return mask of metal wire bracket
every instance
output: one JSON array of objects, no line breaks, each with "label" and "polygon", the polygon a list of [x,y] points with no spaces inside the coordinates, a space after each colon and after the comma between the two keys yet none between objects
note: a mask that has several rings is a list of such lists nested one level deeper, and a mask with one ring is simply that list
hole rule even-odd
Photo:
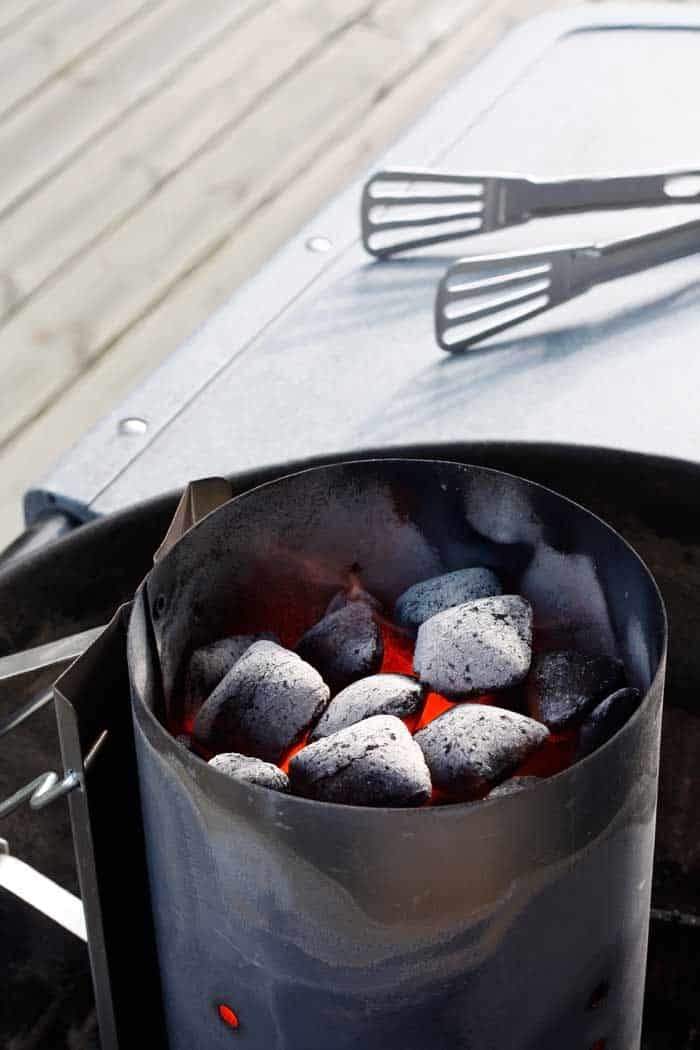
[{"label": "metal wire bracket", "polygon": [[0,820],[8,816],[22,805],[28,801],[32,809],[41,809],[57,799],[65,796],[80,785],[78,774],[71,770],[60,779],[55,772],[51,771],[41,774],[25,785],[0,804]]}]

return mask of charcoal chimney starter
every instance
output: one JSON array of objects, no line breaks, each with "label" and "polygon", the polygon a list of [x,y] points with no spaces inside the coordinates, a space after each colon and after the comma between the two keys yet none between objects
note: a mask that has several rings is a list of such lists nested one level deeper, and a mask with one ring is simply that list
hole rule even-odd
[{"label": "charcoal chimney starter", "polygon": [[[579,1050],[636,1050],[639,1046],[650,898],[666,632],[663,604],[649,571],[625,541],[591,513],[540,486],[497,471],[447,462],[396,459],[351,462],[319,467],[260,486],[213,511],[181,538],[153,568],[136,595],[129,628],[128,651],[145,839],[166,1021],[170,1050],[246,1047],[252,1050]],[[522,594],[535,608],[535,644],[540,650],[572,648],[622,659],[628,681],[645,699],[613,739],[568,769],[524,790],[469,804],[414,809],[341,806],[272,791],[227,777],[178,743],[170,730],[182,717],[183,684],[192,652],[225,636],[271,631],[290,647],[319,619],[353,572],[386,609],[415,582],[472,565],[494,570],[510,593]]]}]

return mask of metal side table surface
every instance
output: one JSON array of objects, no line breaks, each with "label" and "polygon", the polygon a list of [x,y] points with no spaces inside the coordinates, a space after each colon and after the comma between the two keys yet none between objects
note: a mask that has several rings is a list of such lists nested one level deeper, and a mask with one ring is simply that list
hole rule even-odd
[{"label": "metal side table surface", "polygon": [[[194,478],[353,448],[388,447],[402,443],[485,439],[583,443],[697,459],[698,429],[695,392],[700,376],[695,330],[700,314],[700,259],[693,257],[607,284],[463,356],[446,356],[434,342],[432,310],[437,280],[450,260],[464,251],[517,250],[642,233],[700,216],[700,205],[551,218],[386,262],[372,261],[361,248],[358,212],[362,178],[334,199],[144,384],[82,440],[26,496],[29,522],[52,504],[85,518],[110,512]],[[602,5],[571,9],[534,19],[512,33],[483,62],[455,82],[372,168],[406,165],[464,170],[525,171],[544,177],[690,166],[699,164],[700,106],[697,84],[700,8]]]}]

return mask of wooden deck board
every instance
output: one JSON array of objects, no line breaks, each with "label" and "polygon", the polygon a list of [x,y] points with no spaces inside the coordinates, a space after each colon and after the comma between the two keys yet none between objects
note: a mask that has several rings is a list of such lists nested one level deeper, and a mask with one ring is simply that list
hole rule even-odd
[{"label": "wooden deck board", "polygon": [[282,7],[266,6],[245,22],[221,33],[214,45],[185,68],[179,76],[143,105],[136,108],[82,152],[58,174],[0,220],[0,276],[5,292],[5,301],[0,303],[0,318],[8,314],[68,262],[122,220],[149,197],[156,195],[170,178],[194,159],[197,154],[254,109],[263,96],[339,32],[370,7],[366,0],[346,0],[320,19],[318,0],[288,0]]},{"label": "wooden deck board", "polygon": [[[516,20],[551,4],[546,0],[391,0],[289,0],[270,6],[250,3],[239,25],[232,26],[215,2],[206,5],[210,29],[195,17],[195,4],[168,0],[168,9],[183,12],[179,33],[196,24],[199,38],[179,42],[179,67],[168,66],[162,42],[154,58],[160,79],[148,99],[133,105],[133,93],[116,106],[107,94],[89,101],[90,127],[101,127],[99,145],[81,114],[82,134],[67,148],[56,135],[52,157],[11,186],[0,174],[0,195],[7,203],[0,225],[0,275],[11,312],[0,326],[1,469],[0,540],[7,541],[19,528],[21,493],[53,459],[172,351],[333,192],[366,163],[452,76]],[[41,96],[55,95],[57,85],[49,81],[42,92],[0,128],[0,149],[4,130],[25,115],[27,143]],[[138,43],[128,73],[144,85],[153,74],[136,66],[147,61],[148,48]],[[73,89],[92,68],[90,57],[75,66],[64,86]],[[157,9],[138,19],[140,33],[162,13]],[[75,106],[75,91],[51,105]],[[113,59],[124,45],[101,44]]]},{"label": "wooden deck board", "polygon": [[0,214],[5,213],[50,178],[134,107],[159,91],[168,78],[177,76],[186,64],[212,45],[222,30],[247,16],[266,0],[170,0],[153,7],[137,21],[128,35],[116,34],[114,38],[46,83],[45,88],[0,123]]},{"label": "wooden deck board", "polygon": [[5,37],[10,34],[26,27],[32,19],[40,17],[56,0],[3,0],[0,10],[0,37]]},{"label": "wooden deck board", "polygon": [[355,115],[366,109],[382,79],[400,71],[407,57],[398,43],[385,41],[371,27],[355,26],[266,99],[259,108],[213,148],[200,155],[116,230],[99,241],[36,297],[30,309],[17,311],[4,326],[0,340],[0,441],[6,439],[78,376],[90,361],[108,349],[186,273],[205,259],[216,245],[231,234],[247,211],[255,208],[267,196],[283,192],[291,180],[309,163],[329,136],[343,133]]},{"label": "wooden deck board", "polygon": [[25,31],[0,39],[0,82],[4,86],[0,98],[0,119],[39,89],[44,83],[57,76],[73,62],[105,40],[130,29],[133,20],[164,0],[103,0],[99,4],[93,0],[60,0],[48,5],[28,23]]}]

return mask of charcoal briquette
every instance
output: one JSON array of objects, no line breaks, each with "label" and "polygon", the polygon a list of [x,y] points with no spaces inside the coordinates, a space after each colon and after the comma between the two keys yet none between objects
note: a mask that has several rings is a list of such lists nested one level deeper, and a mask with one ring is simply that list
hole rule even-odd
[{"label": "charcoal briquette", "polygon": [[326,616],[304,634],[295,648],[300,657],[317,669],[334,694],[365,675],[373,674],[379,670],[383,657],[383,642],[379,627],[375,620],[371,609],[365,602],[353,602]]},{"label": "charcoal briquette", "polygon": [[234,753],[222,753],[217,755],[209,761],[209,765],[226,775],[241,782],[264,787],[281,792],[289,792],[289,781],[287,775],[275,765],[257,758]]},{"label": "charcoal briquette", "polygon": [[489,799],[508,796],[530,788],[536,786],[542,779],[535,776],[516,776],[506,780],[492,789],[487,796]]},{"label": "charcoal briquette", "polygon": [[302,738],[324,711],[330,696],[329,690],[318,672],[296,654],[271,641],[259,641],[250,646],[234,665],[201,708],[194,723],[193,737],[200,746],[213,753],[234,751],[278,763],[285,753]]},{"label": "charcoal briquette", "polygon": [[525,679],[530,666],[532,637],[532,611],[530,605],[518,595],[502,595],[479,599],[450,608],[429,618],[419,627],[414,656],[414,667],[422,683],[453,700],[461,700],[480,693],[512,687]]},{"label": "charcoal briquette", "polygon": [[407,675],[388,673],[368,676],[359,680],[348,686],[333,698],[309,738],[311,742],[331,735],[339,730],[375,715],[391,715],[401,718],[417,715],[423,707],[426,694],[424,687],[415,679]]},{"label": "charcoal briquette", "polygon": [[534,718],[542,722],[554,731],[567,729],[582,721],[589,712],[609,694],[625,685],[624,667],[619,660],[606,656],[594,656],[573,650],[560,650],[539,654],[535,659],[525,688],[528,713]]},{"label": "charcoal briquette", "polygon": [[225,637],[215,642],[197,649],[193,652],[189,662],[185,684],[186,712],[194,715],[204,702],[247,649],[255,642],[261,640],[280,641],[277,637],[269,632],[260,634],[245,634]]},{"label": "charcoal briquette", "polygon": [[308,745],[294,756],[289,765],[289,775],[292,792],[308,798],[328,802],[359,805],[395,807],[420,805],[428,800],[431,794],[430,775],[421,750],[402,721],[394,716],[376,715]]},{"label": "charcoal briquette", "polygon": [[577,759],[589,754],[612,738],[625,724],[640,704],[642,694],[635,688],[623,688],[614,692],[594,708],[583,722],[580,729],[577,752]]},{"label": "charcoal briquette", "polygon": [[394,620],[403,627],[416,629],[429,618],[452,607],[485,597],[499,595],[503,592],[499,579],[489,568],[473,567],[454,571],[419,582],[410,587],[400,595],[395,604]]},{"label": "charcoal briquette", "polygon": [[456,800],[468,800],[483,794],[484,790],[499,783],[522,762],[542,745],[550,734],[545,726],[523,715],[507,710],[480,704],[462,704],[449,709],[418,732],[414,738],[423,751],[434,786]]}]

